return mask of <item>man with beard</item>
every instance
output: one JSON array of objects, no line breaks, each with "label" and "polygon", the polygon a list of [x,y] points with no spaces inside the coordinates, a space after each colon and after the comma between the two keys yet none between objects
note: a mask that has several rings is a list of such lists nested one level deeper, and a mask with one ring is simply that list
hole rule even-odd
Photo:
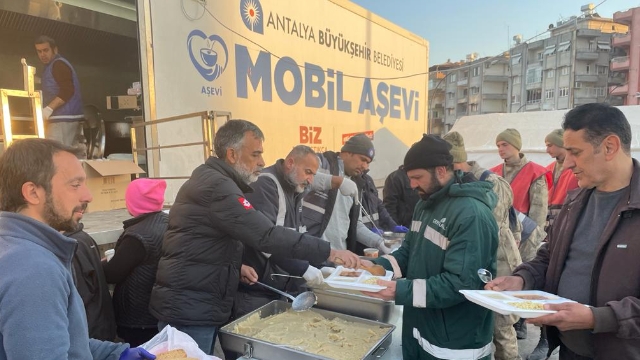
[{"label": "man with beard", "polygon": [[[378,280],[378,284],[387,287],[379,292],[364,294],[386,300],[395,300],[396,304],[404,306],[402,344],[404,359],[490,359],[492,348],[493,315],[491,311],[467,301],[459,290],[480,290],[483,285],[477,274],[477,270],[483,268],[495,273],[498,242],[498,228],[492,212],[497,200],[491,182],[473,181],[466,183],[462,172],[453,170],[453,158],[450,153],[451,145],[440,138],[432,135],[424,135],[422,139],[410,148],[404,159],[404,166],[413,188],[417,189],[421,199],[416,205],[411,228],[400,248],[390,254],[373,261],[393,271],[397,280],[393,281]],[[362,261],[366,265],[371,265],[370,261]]]},{"label": "man with beard", "polygon": [[[163,241],[162,255],[158,265],[156,283],[152,291],[150,311],[159,321],[159,330],[169,324],[190,335],[205,353],[212,354],[218,329],[229,320],[241,274],[243,249],[245,245],[276,256],[308,260],[313,265],[317,266],[327,260],[332,261],[339,257],[350,267],[357,267],[361,261],[355,254],[344,250],[333,250],[327,242],[275,224],[261,212],[255,210],[244,194],[254,190],[248,185],[256,181],[264,165],[262,143],[265,137],[257,126],[247,120],[230,120],[219,129],[214,140],[214,147],[217,157],[210,157],[206,162],[195,169],[190,177],[179,190],[169,215],[169,227]],[[250,283],[258,280],[256,274],[242,271],[242,276]]]},{"label": "man with beard", "polygon": [[[316,190],[309,193],[304,199],[302,212],[304,224],[312,235],[321,237],[331,243],[331,247],[335,249],[347,249],[362,254],[363,248],[377,248],[383,253],[388,253],[392,250],[385,246],[383,238],[379,235],[372,232],[363,224],[360,200],[363,187],[363,180],[361,175],[367,170],[375,154],[373,143],[365,134],[361,133],[349,139],[341,149],[340,153],[329,151],[317,155],[321,166],[319,172],[332,175],[332,181],[338,179],[343,182],[338,188],[320,185],[324,178],[316,177],[314,186],[323,189],[332,188],[328,190]],[[345,187],[350,187],[356,184],[351,191],[345,191]]]},{"label": "man with beard", "polygon": [[115,359],[126,360],[156,358],[141,348],[130,349],[128,345],[89,339],[84,306],[74,284],[72,274],[72,259],[78,243],[60,232],[76,230],[86,208],[92,197],[86,184],[86,176],[78,157],[79,151],[49,139],[27,139],[14,142],[0,158],[0,259],[0,355],[0,359]]},{"label": "man with beard", "polygon": [[[280,159],[273,165],[264,169],[256,182],[251,185],[255,192],[246,194],[246,198],[251,202],[255,209],[263,213],[272,223],[304,233],[305,230],[301,222],[301,212],[302,200],[308,187],[312,184],[318,168],[318,160],[316,154],[309,146],[299,145],[292,149],[285,159]],[[322,272],[307,261],[288,258],[264,253],[250,247],[245,247],[243,259],[243,266],[248,266],[252,268],[261,282],[266,283],[281,290],[295,293],[299,291],[300,281],[286,277],[271,276],[271,274],[286,274],[302,277],[308,285],[320,285],[323,281]],[[238,318],[281,296],[263,288],[241,283],[234,303],[233,318]]]},{"label": "man with beard", "polygon": [[[493,214],[499,229],[499,243],[497,253],[497,267],[496,276],[510,275],[517,266],[522,262],[518,248],[521,230],[521,225],[519,221],[510,221],[510,213],[513,202],[513,193],[508,181],[484,168],[474,161],[467,161],[467,154],[462,135],[456,131],[451,131],[442,137],[452,146],[450,153],[453,157],[454,169],[473,174],[478,180],[490,182],[497,197],[497,204],[493,210]],[[519,318],[514,315],[502,315],[495,312],[494,317],[495,326],[493,330],[495,350],[494,356],[495,360],[520,360],[518,353],[518,346],[514,324]]]}]

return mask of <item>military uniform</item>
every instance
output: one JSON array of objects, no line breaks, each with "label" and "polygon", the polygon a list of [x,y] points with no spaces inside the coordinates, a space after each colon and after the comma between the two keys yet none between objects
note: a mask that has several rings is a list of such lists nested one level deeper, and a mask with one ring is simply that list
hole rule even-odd
[{"label": "military uniform", "polygon": [[[497,266],[496,277],[511,275],[517,266],[522,262],[520,254],[517,247],[516,236],[519,239],[521,228],[520,222],[516,222],[516,229],[510,228],[509,211],[513,203],[513,193],[509,184],[505,179],[493,173],[491,173],[483,179],[493,184],[493,190],[497,197],[497,202],[496,206],[493,210],[493,215],[497,223],[499,232],[499,240],[497,254]],[[501,315],[494,312],[494,319],[495,325],[493,331],[493,342],[496,348],[494,355],[496,360],[519,360],[517,339],[515,330],[513,326],[519,318],[513,315]],[[488,170],[480,167],[474,160],[467,163],[471,166],[470,172],[478,179],[483,178],[483,173]]]}]

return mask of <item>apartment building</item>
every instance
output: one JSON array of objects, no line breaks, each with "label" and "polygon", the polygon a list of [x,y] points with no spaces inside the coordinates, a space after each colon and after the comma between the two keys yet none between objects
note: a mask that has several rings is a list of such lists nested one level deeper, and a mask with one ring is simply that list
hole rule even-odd
[{"label": "apartment building", "polygon": [[445,104],[445,92],[446,84],[445,79],[450,69],[461,66],[462,62],[453,63],[448,61],[445,63],[436,65],[429,67],[429,98],[428,102],[429,106],[429,127],[428,132],[431,134],[443,134],[448,131],[444,124]]},{"label": "apartment building", "polygon": [[640,59],[640,8],[636,7],[628,10],[614,13],[613,20],[617,23],[623,24],[628,26],[628,30],[626,33],[614,34],[612,40],[613,51],[610,66],[611,75],[609,81],[609,99],[611,104],[618,105],[636,105],[640,104],[640,81],[639,77]]},{"label": "apartment building", "polygon": [[519,42],[519,37],[513,37],[517,44],[510,50],[509,97],[508,112],[536,111],[569,109],[582,104],[607,101],[609,80],[609,65],[611,54],[611,40],[613,34],[622,34],[628,32],[628,26],[616,23],[613,19],[600,17],[593,12],[593,4],[582,7],[583,15],[559,22],[555,26],[550,25],[550,38],[529,42]]},{"label": "apartment building", "polygon": [[477,54],[470,54],[465,61],[454,63],[449,62],[430,67],[429,97],[430,117],[434,126],[430,126],[431,133],[439,134],[446,133],[461,116],[507,111],[507,97],[508,69],[509,62],[508,55],[504,54],[496,57],[478,58]]}]

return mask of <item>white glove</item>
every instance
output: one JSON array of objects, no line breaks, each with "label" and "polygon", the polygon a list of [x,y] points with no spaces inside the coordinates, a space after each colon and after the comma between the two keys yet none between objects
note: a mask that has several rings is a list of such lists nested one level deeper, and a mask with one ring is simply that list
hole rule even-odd
[{"label": "white glove", "polygon": [[381,241],[378,247],[379,251],[384,255],[390,254],[393,250],[385,245],[384,242],[385,241]]},{"label": "white glove", "polygon": [[324,278],[322,273],[321,270],[310,265],[306,271],[303,275],[303,277],[306,281],[307,285],[312,286],[317,286],[323,283],[324,282]]},{"label": "white glove", "polygon": [[323,267],[320,269],[322,273],[325,278],[331,275],[335,270],[335,268],[333,267]]},{"label": "white glove", "polygon": [[48,106],[44,108],[43,107],[42,112],[43,118],[45,121],[49,119],[52,114],[53,110],[53,109]]},{"label": "white glove", "polygon": [[342,184],[340,185],[339,190],[343,196],[349,196],[355,198],[358,196],[358,189],[356,183],[351,180],[347,178],[343,178]]}]

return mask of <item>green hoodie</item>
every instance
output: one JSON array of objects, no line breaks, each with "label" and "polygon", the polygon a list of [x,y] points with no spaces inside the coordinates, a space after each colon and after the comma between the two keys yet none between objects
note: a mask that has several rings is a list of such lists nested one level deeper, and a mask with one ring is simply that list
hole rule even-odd
[{"label": "green hoodie", "polygon": [[498,243],[498,228],[492,213],[497,201],[490,182],[481,181],[462,184],[462,172],[456,171],[452,180],[442,189],[416,205],[411,228],[402,246],[390,255],[377,260],[376,262],[397,273],[401,272],[403,279],[397,280],[395,304],[404,305],[403,322],[403,358],[408,359],[479,359],[490,358],[493,323],[493,316],[491,311],[468,301],[458,291],[465,289],[479,290],[484,286],[477,274],[477,269],[484,268],[496,273],[496,255]]}]

